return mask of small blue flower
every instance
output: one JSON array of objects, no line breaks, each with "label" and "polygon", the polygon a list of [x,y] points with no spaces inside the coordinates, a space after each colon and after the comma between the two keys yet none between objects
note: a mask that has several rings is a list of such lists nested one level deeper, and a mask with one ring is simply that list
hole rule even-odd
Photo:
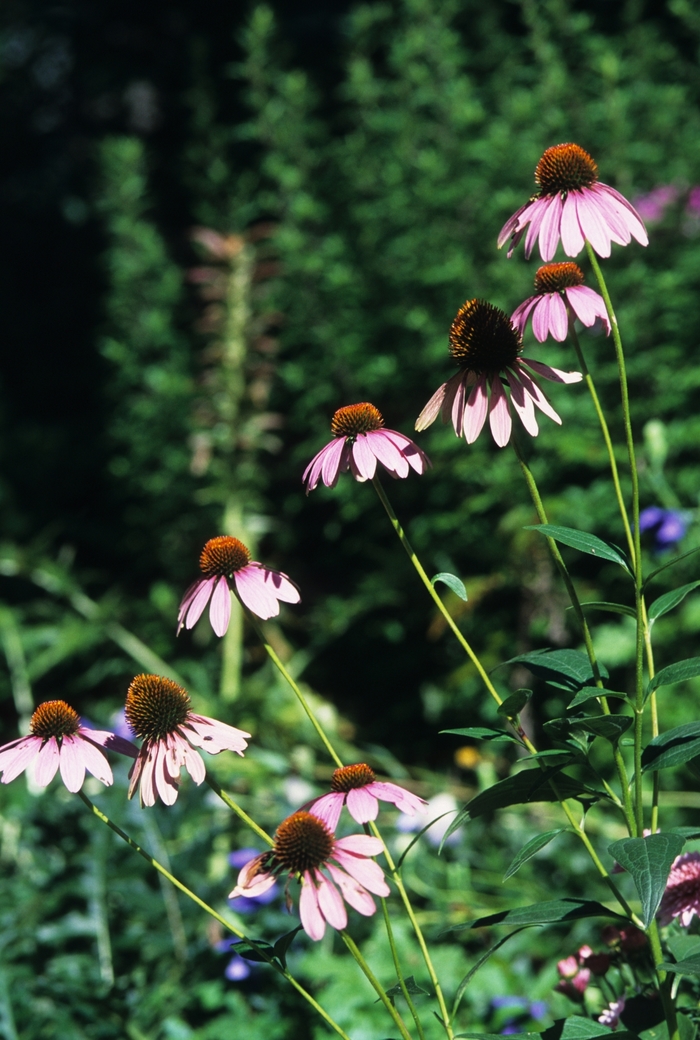
[{"label": "small blue flower", "polygon": [[686,517],[681,511],[669,510],[656,506],[651,506],[642,510],[640,514],[640,532],[650,532],[653,539],[653,547],[656,552],[663,552],[669,550],[684,537],[687,527]]}]

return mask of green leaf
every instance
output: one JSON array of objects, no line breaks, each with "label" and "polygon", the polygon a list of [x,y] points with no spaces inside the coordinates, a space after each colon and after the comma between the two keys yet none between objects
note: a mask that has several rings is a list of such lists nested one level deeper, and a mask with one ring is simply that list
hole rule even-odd
[{"label": "green leaf", "polygon": [[630,573],[630,568],[624,552],[612,543],[603,540],[591,534],[571,528],[548,524],[543,525],[529,525],[523,529],[528,530],[535,530],[556,541],[583,552],[617,564]]},{"label": "green leaf", "polygon": [[633,718],[628,715],[615,715],[611,714],[592,717],[586,717],[577,722],[578,727],[596,736],[602,737],[614,744],[618,741],[620,737],[633,723]]},{"label": "green leaf", "polygon": [[[471,1040],[502,1040],[502,1034],[487,1033],[471,1032],[460,1034],[455,1034],[455,1040],[459,1040],[459,1038],[471,1038]],[[542,1034],[537,1032],[528,1032],[526,1033],[517,1033],[509,1034],[509,1040],[542,1040]]]},{"label": "green leaf", "polygon": [[659,574],[665,570],[673,566],[685,558],[695,553],[700,550],[700,546],[697,546],[681,554],[670,561],[657,568],[648,575],[644,581],[643,590],[644,591],[649,583]]},{"label": "green leaf", "polygon": [[695,957],[674,963],[664,962],[658,965],[659,968],[668,972],[688,976],[700,976],[700,957]]},{"label": "green leaf", "polygon": [[700,754],[700,722],[690,722],[674,728],[652,739],[644,749],[642,755],[642,767],[644,771],[668,768],[680,765],[686,762]]},{"label": "green leaf", "polygon": [[[589,601],[579,604],[583,608],[588,608],[611,613],[626,615],[636,619],[636,610],[631,606],[604,601]],[[566,608],[568,611],[574,609],[571,606]]]},{"label": "green leaf", "polygon": [[566,1019],[559,1019],[541,1034],[541,1040],[596,1040],[604,1038],[608,1039],[614,1035],[615,1040],[638,1040],[635,1034],[623,1029],[617,1030],[613,1033],[609,1028],[600,1024],[596,1021],[580,1016],[572,1016]]},{"label": "green leaf", "polygon": [[518,871],[520,867],[554,839],[555,837],[564,832],[565,829],[557,829],[537,835],[521,848],[509,865],[503,877],[504,882]]},{"label": "green leaf", "polygon": [[505,740],[520,743],[517,738],[513,735],[501,730],[489,727],[465,727],[467,728],[449,729],[440,731],[440,733],[464,736],[487,741],[496,740]]},{"label": "green leaf", "polygon": [[700,658],[690,658],[678,662],[660,670],[649,683],[648,688],[649,693],[661,686],[685,680],[700,675]]},{"label": "green leaf", "polygon": [[597,698],[602,696],[609,697],[627,699],[626,694],[594,686],[586,686],[577,692],[575,696],[568,705],[568,709],[572,709],[593,698]]},{"label": "green leaf", "polygon": [[[404,978],[406,989],[410,995],[420,995],[422,994],[429,995],[429,991],[422,988],[416,983],[413,975]],[[403,995],[403,991],[400,984],[398,983],[390,988],[385,990],[386,996],[393,997]]]},{"label": "green leaf", "polygon": [[452,1016],[454,1019],[463,995],[469,983],[478,971],[495,952],[511,938],[523,930],[523,928],[517,928],[509,934],[501,938],[486,951],[469,970],[458,986],[453,1003]]},{"label": "green leaf", "polygon": [[[568,650],[541,650],[519,655],[505,662],[500,666],[518,663],[524,664],[534,675],[547,681],[555,680],[573,692],[585,685],[589,685],[594,678],[590,663],[586,654],[580,651]],[[607,679],[608,673],[599,662],[600,675]]]},{"label": "green leaf", "polygon": [[[231,949],[247,960],[255,962],[268,963],[270,959],[274,956],[274,948],[270,943],[260,940],[245,940],[232,944]],[[269,955],[269,958],[262,955],[261,951]]]},{"label": "green leaf", "polygon": [[627,919],[595,901],[570,897],[530,905],[485,916],[467,924],[453,927],[449,930],[456,931],[503,924],[519,926],[533,926],[574,920],[584,918],[603,917],[626,921]]},{"label": "green leaf", "polygon": [[642,905],[642,917],[645,929],[649,926],[655,915],[664,892],[672,864],[683,848],[685,840],[681,835],[669,833],[660,833],[641,838],[626,838],[613,843],[607,848],[610,854],[631,876]]},{"label": "green leaf", "polygon": [[440,572],[431,578],[431,583],[434,587],[437,582],[441,582],[446,585],[462,600],[467,602],[468,598],[464,584],[458,577],[448,572]]},{"label": "green leaf", "polygon": [[497,708],[497,714],[503,717],[510,719],[516,718],[527,704],[532,696],[532,691],[528,689],[519,689],[503,701]]},{"label": "green leaf", "polygon": [[666,938],[666,942],[676,962],[683,960],[694,958],[700,958],[700,938],[696,935],[689,935],[680,933],[672,934]]},{"label": "green leaf", "polygon": [[651,603],[648,609],[648,618],[651,625],[659,617],[671,610],[681,602],[691,591],[700,586],[700,580],[684,585],[661,596]]},{"label": "green leaf", "polygon": [[296,935],[301,931],[303,926],[300,925],[282,936],[275,942],[273,949],[273,954],[279,961],[283,968],[286,968],[286,955]]}]

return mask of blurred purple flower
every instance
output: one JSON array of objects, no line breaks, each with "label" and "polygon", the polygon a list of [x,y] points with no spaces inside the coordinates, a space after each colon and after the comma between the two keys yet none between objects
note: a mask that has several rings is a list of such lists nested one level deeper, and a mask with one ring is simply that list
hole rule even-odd
[{"label": "blurred purple flower", "polygon": [[[269,903],[276,898],[279,886],[275,885],[257,896],[240,896],[229,900],[229,905],[235,912],[244,914],[253,912],[260,907]],[[240,869],[259,854],[259,850],[255,848],[242,848],[229,853],[229,862],[235,869]]]},{"label": "blurred purple flower", "polygon": [[653,547],[656,552],[662,552],[671,548],[685,536],[687,525],[684,515],[679,511],[663,509],[657,506],[651,506],[642,510],[640,514],[640,532],[650,532],[653,538]]},{"label": "blurred purple flower", "polygon": [[642,220],[652,223],[656,223],[662,220],[667,207],[677,200],[679,192],[677,187],[671,184],[658,186],[647,193],[634,199],[634,205]]},{"label": "blurred purple flower", "polygon": [[243,981],[251,975],[252,969],[251,965],[246,962],[240,955],[235,955],[229,962],[224,973],[226,978],[233,982]]},{"label": "blurred purple flower", "polygon": [[690,190],[686,205],[686,213],[690,216],[696,218],[700,218],[700,186],[695,186]]}]

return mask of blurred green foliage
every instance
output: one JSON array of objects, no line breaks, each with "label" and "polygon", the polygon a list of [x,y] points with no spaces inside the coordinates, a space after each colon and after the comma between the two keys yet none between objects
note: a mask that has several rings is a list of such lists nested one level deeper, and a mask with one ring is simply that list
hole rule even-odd
[{"label": "blurred green foliage", "polygon": [[[605,269],[625,341],[645,501],[687,510],[691,524],[680,550],[698,545],[699,334],[700,222],[686,204],[700,177],[700,26],[692,4],[673,0],[657,19],[632,0],[607,11],[565,0],[474,2],[400,0],[355,6],[343,25],[344,75],[331,94],[290,57],[270,7],[254,7],[225,80],[199,49],[181,105],[191,121],[176,163],[133,134],[106,136],[95,149],[94,216],[101,229],[102,314],[92,340],[102,358],[99,437],[84,449],[107,461],[96,536],[66,546],[61,522],[25,504],[12,452],[4,447],[6,532],[41,532],[33,543],[6,547],[0,559],[5,603],[0,626],[8,667],[0,682],[6,740],[37,699],[65,696],[100,726],[107,724],[135,670],[148,667],[114,626],[123,624],[184,677],[200,708],[251,730],[255,739],[243,762],[214,764],[247,809],[269,828],[327,782],[328,770],[304,721],[249,639],[241,701],[217,706],[219,647],[205,623],[175,644],[174,621],[180,595],[196,573],[197,553],[222,524],[220,476],[191,464],[218,333],[201,325],[202,303],[186,283],[186,269],[202,258],[183,244],[193,222],[230,235],[269,225],[267,273],[251,291],[250,337],[279,336],[269,408],[284,421],[275,441],[253,458],[254,479],[228,488],[261,538],[260,558],[298,580],[304,600],[270,633],[346,745],[395,778],[403,760],[427,796],[449,785],[460,801],[510,771],[505,753],[452,758],[460,739],[437,736],[438,729],[494,721],[495,713],[420,588],[370,487],[345,479],[304,499],[300,479],[304,466],[326,441],[335,408],[371,399],[391,427],[408,433],[429,395],[452,373],[445,333],[464,298],[481,296],[510,311],[530,292],[536,263],[498,255],[494,241],[503,222],[533,192],[532,170],[547,145],[574,139],[597,158],[602,179],[632,198],[669,183],[678,196],[650,227],[650,246],[615,250]],[[0,1027],[9,1039],[63,1036],[174,1040],[252,1034],[269,1039],[326,1035],[301,1004],[263,968],[240,986],[225,982],[218,938],[187,902],[166,894],[138,858],[96,829],[57,783],[40,798],[21,781],[0,789],[1,881]],[[419,438],[435,467],[388,490],[427,569],[460,575],[470,601],[443,594],[488,668],[535,647],[577,645],[578,637],[540,536],[523,528],[535,519],[512,452],[495,448],[486,433],[470,448],[438,424]],[[492,937],[444,931],[504,904],[543,899],[552,888],[578,895],[587,869],[570,834],[556,840],[502,888],[502,873],[532,832],[560,825],[554,809],[541,805],[471,822],[440,858],[425,838],[407,862],[407,876],[451,994]],[[563,427],[543,421],[539,438],[524,443],[553,521],[622,541],[594,412],[582,386],[550,390]],[[176,806],[144,814],[123,802],[124,775],[100,804],[219,907],[232,885],[226,854],[249,840],[210,799],[187,784]],[[522,932],[493,957],[464,995],[463,1026],[498,1031],[507,1023],[491,999],[506,994],[549,1000],[551,1017],[568,1013],[564,996],[551,996],[555,960],[598,936],[584,921],[571,931]],[[356,1039],[382,1036],[372,993],[335,971],[331,932],[320,946],[298,940],[293,967]],[[615,690],[629,686],[633,646],[626,617],[592,615],[593,634]],[[700,625],[698,598],[691,595],[655,628],[659,667],[692,654]],[[606,338],[581,337],[624,464],[614,357]],[[583,600],[626,600],[630,593],[614,566],[567,552]],[[495,673],[502,690],[533,684],[532,726],[564,711],[566,702],[522,670]],[[351,923],[390,984],[391,970],[378,919]],[[686,722],[698,685],[662,693],[665,725]],[[253,935],[274,938],[291,927],[279,902],[254,920]],[[567,345],[535,345],[529,332],[525,353],[566,369],[576,365]],[[233,126],[219,122],[215,93],[233,86],[246,117]],[[698,577],[692,555],[659,577],[657,593]],[[603,813],[592,831],[601,847],[622,834]],[[663,781],[691,789],[680,807],[696,806],[698,783],[686,773]],[[189,201],[173,221],[172,193]]]}]

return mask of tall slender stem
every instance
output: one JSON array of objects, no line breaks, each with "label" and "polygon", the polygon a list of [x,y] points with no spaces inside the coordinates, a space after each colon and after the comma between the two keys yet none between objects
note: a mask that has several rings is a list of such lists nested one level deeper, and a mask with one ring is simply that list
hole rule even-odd
[{"label": "tall slender stem", "polygon": [[498,705],[502,704],[502,699],[490,679],[479,659],[455,623],[432,584],[413,549],[389,501],[377,475],[373,479],[373,485],[402,544],[407,554],[428,592],[443,616],[449,627],[476,668],[487,689]]},{"label": "tall slender stem", "polygon": [[226,793],[216,781],[207,774],[205,778],[208,785],[222,800],[235,813],[264,841],[270,846],[274,846],[274,840]]},{"label": "tall slender stem", "polygon": [[229,921],[212,908],[164,867],[117,825],[85,795],[83,791],[77,791],[78,795],[93,814],[112,830],[155,869],[196,904],[221,924],[228,931],[251,946],[269,964],[293,986],[297,991],[316,1011],[335,1032],[345,1040],[351,1040],[348,1035],[302,985],[284,968],[267,953],[264,947],[260,947],[254,940],[249,939]]},{"label": "tall slender stem", "polygon": [[599,285],[609,319],[618,368],[624,429],[627,448],[632,489],[632,508],[634,553],[635,602],[637,623],[636,638],[634,759],[635,813],[637,836],[643,836],[643,783],[641,764],[643,732],[644,692],[643,676],[646,618],[643,596],[643,581],[639,519],[640,507],[638,474],[637,470],[625,360],[621,336],[606,283],[593,248],[586,239],[586,251]]},{"label": "tall slender stem", "polygon": [[382,897],[380,900],[387,936],[398,981],[402,994],[406,1001],[414,1021],[420,1040],[425,1040],[425,1035],[418,1014],[407,987],[398,956],[398,952],[395,941],[386,899]]},{"label": "tall slender stem", "polygon": [[359,949],[346,931],[341,931],[341,936],[346,946],[367,978],[405,1040],[413,1040],[397,1010],[365,960]]}]

